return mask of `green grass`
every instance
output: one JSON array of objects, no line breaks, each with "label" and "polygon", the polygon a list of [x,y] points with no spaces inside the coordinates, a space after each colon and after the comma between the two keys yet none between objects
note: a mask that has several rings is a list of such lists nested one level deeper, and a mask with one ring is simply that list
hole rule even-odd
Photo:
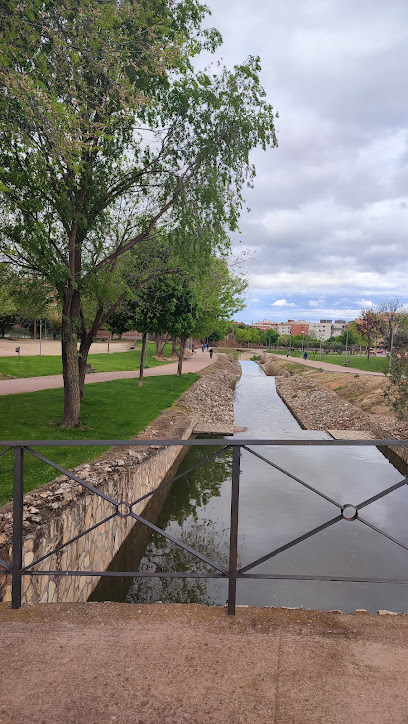
[{"label": "green grass", "polygon": [[[377,372],[384,372],[384,367],[388,367],[388,358],[384,357],[370,357],[370,362],[367,364],[366,356],[349,355],[347,367],[363,370],[367,370]],[[308,352],[308,360],[327,362],[341,366],[344,366],[345,358],[345,353],[328,355],[322,354],[321,361],[319,351],[315,354]],[[290,353],[290,357],[301,357],[301,352],[293,349]],[[286,351],[273,351],[274,353],[286,356]]]},{"label": "green grass", "polygon": [[[162,410],[171,406],[178,397],[198,379],[198,375],[190,373],[180,376],[168,376],[145,379],[142,388],[138,387],[137,380],[119,380],[93,384],[87,387],[81,415],[83,425],[80,429],[70,430],[60,428],[63,410],[63,389],[55,389],[0,397],[1,438],[5,440],[21,440],[40,439],[47,440],[126,439],[134,437],[159,415]],[[85,447],[71,448],[37,448],[45,456],[69,469],[85,461],[90,461],[100,456],[107,448]],[[26,452],[24,468],[24,488],[25,492],[41,486],[58,476],[58,472]],[[0,458],[0,504],[12,499],[13,479],[13,454],[10,450]]]},{"label": "green grass", "polygon": [[[2,375],[20,378],[26,378],[36,376],[42,376],[62,374],[62,365],[60,356],[25,356],[17,357],[0,357],[0,372]],[[130,371],[139,369],[140,362],[141,348],[132,351],[109,353],[104,353],[89,355],[88,361],[97,372],[122,371]],[[148,346],[148,363],[149,367],[155,367],[167,363],[154,359],[155,349],[155,345],[151,343]],[[171,350],[171,345],[166,346],[165,354],[169,355]]]}]

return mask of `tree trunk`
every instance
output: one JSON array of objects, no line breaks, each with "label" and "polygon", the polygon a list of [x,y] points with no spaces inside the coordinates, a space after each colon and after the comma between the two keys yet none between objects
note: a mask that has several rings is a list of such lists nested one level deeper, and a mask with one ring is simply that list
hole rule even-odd
[{"label": "tree trunk", "polygon": [[371,337],[372,336],[368,335],[368,344],[367,359],[367,363],[369,363],[370,357],[371,338]]},{"label": "tree trunk", "polygon": [[168,334],[165,334],[164,337],[164,342],[163,339],[163,335],[162,338],[162,344],[160,352],[160,356],[164,356],[165,349],[168,339]]},{"label": "tree trunk", "polygon": [[[64,413],[62,423],[62,427],[73,428],[80,424],[80,382],[77,346],[78,339],[77,324],[79,320],[75,315],[63,315],[62,332],[62,358],[64,385]],[[77,291],[72,294],[76,295]]]},{"label": "tree trunk", "polygon": [[156,356],[159,356],[160,354],[161,345],[162,335],[158,333],[155,333],[154,335],[156,351],[155,352]]},{"label": "tree trunk", "polygon": [[143,333],[142,338],[142,346],[140,363],[139,374],[138,386],[141,387],[143,384],[144,361],[144,358],[146,346],[147,333]]},{"label": "tree trunk", "polygon": [[176,337],[172,337],[171,339],[172,345],[171,356],[173,356],[177,354],[177,341]]},{"label": "tree trunk", "polygon": [[180,342],[179,360],[178,362],[177,375],[181,377],[182,371],[182,367],[183,361],[186,342],[186,338],[185,337],[181,337]]}]

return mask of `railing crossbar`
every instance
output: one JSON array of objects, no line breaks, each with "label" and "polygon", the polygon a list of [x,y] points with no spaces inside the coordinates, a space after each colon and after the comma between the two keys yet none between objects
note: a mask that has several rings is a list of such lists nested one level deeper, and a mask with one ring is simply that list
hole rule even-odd
[{"label": "railing crossbar", "polygon": [[171,485],[178,480],[187,475],[206,464],[208,462],[215,458],[223,452],[224,452],[232,447],[229,445],[223,447],[214,453],[208,456],[199,462],[164,483],[163,483],[153,490],[147,493],[134,501],[131,505],[132,507],[138,504],[149,497]]},{"label": "railing crossbar", "polygon": [[165,578],[197,578],[220,579],[228,579],[228,573],[196,572],[167,572],[139,571],[135,572],[125,571],[120,572],[116,571],[78,571],[55,569],[56,570],[39,571],[35,570],[31,571],[24,571],[22,575],[44,576],[49,575],[72,577],[130,577]]},{"label": "railing crossbar", "polygon": [[408,546],[390,535],[383,530],[366,520],[358,516],[357,520],[358,520],[365,525],[375,531],[404,549],[408,551]]},{"label": "railing crossbar", "polygon": [[186,544],[176,538],[169,533],[159,528],[155,525],[132,511],[129,516],[142,523],[174,544],[188,552],[208,565],[226,575],[228,575],[228,572],[226,568],[220,564],[210,559],[203,554],[195,550]]},{"label": "railing crossbar", "polygon": [[[199,440],[193,439],[138,439],[123,440],[42,440],[0,441],[0,447],[66,447],[138,447],[142,446],[149,447],[174,446],[214,446],[214,439],[203,439]],[[384,439],[354,439],[350,440],[338,439],[279,439],[255,439],[248,441],[248,438],[235,438],[228,443],[232,447],[243,447],[249,444],[253,446],[280,446],[335,447],[354,446],[365,447],[369,446],[374,447],[408,447],[408,440]]]},{"label": "railing crossbar", "polygon": [[1,558],[0,559],[0,567],[4,568],[7,572],[11,572],[11,568],[9,564]]},{"label": "railing crossbar", "polygon": [[78,476],[42,455],[33,450],[29,447],[25,447],[24,449],[31,454],[65,475],[69,478],[73,480],[81,485],[90,491],[96,494],[117,508],[119,502],[92,485],[88,483]]},{"label": "railing crossbar", "polygon": [[336,501],[332,499],[320,491],[296,476],[263,456],[247,447],[247,445],[244,445],[243,448],[250,453],[268,464],[275,469],[281,472],[287,476],[318,495],[337,507],[342,509],[342,505]]},{"label": "railing crossbar", "polygon": [[359,510],[382,498],[383,497],[392,492],[407,484],[408,484],[408,478],[404,478],[404,479],[383,491],[375,495],[361,503],[356,506],[356,510]]},{"label": "railing crossbar", "polygon": [[334,518],[318,526],[312,530],[283,545],[253,562],[239,569],[238,573],[241,574],[265,562],[273,557],[306,540],[312,536],[324,530],[338,522],[344,519],[342,515],[339,515]]},{"label": "railing crossbar", "polygon": [[64,543],[59,545],[53,550],[45,554],[39,558],[35,560],[29,565],[22,568],[22,573],[29,571],[33,566],[37,565],[46,559],[53,555],[57,554],[66,547],[71,544],[82,538],[82,537],[96,529],[103,524],[107,522],[116,516],[116,512],[115,512],[92,526]]}]

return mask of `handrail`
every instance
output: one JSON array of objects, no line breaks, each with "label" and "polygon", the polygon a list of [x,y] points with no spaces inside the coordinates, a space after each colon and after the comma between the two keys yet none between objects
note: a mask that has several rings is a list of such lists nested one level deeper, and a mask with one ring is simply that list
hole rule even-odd
[{"label": "handrail", "polygon": [[[155,578],[228,578],[228,592],[227,613],[234,616],[236,607],[236,588],[238,579],[339,581],[354,582],[408,584],[408,579],[400,579],[330,576],[295,575],[260,573],[247,573],[253,568],[342,520],[357,521],[408,551],[407,545],[361,517],[360,510],[408,483],[408,477],[356,505],[345,505],[327,496],[298,477],[251,449],[256,446],[308,446],[331,447],[343,446],[408,447],[408,440],[343,440],[288,439],[272,440],[260,439],[216,438],[218,439],[188,440],[170,439],[164,440],[148,439],[126,440],[58,440],[0,441],[0,448],[6,448],[0,455],[13,449],[14,459],[13,525],[12,565],[0,558],[0,567],[3,575],[12,575],[12,609],[21,607],[22,577],[27,575],[38,576],[117,576]],[[337,515],[309,531],[238,569],[238,530],[239,508],[240,460],[242,448],[337,507]],[[232,449],[232,466],[229,560],[227,567],[197,551],[136,513],[133,508],[145,499],[229,449]],[[216,452],[142,496],[133,501],[116,500],[70,471],[32,449],[38,447],[62,447],[66,446],[133,447],[138,446],[161,447],[174,446],[195,447],[220,446]],[[99,496],[112,506],[111,514],[39,558],[23,567],[23,518],[24,462],[25,454],[33,455],[73,480],[89,491]],[[35,570],[35,566],[116,516],[122,518],[130,518],[140,522],[211,567],[213,572],[163,572],[71,570]]]}]

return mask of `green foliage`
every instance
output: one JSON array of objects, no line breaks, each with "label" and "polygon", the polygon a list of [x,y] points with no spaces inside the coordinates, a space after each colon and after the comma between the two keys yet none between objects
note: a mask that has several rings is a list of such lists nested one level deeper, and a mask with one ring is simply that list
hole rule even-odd
[{"label": "green foliage", "polygon": [[408,415],[408,353],[406,348],[403,353],[393,357],[390,370],[388,370],[388,362],[384,371],[387,375],[389,383],[384,393],[387,402],[395,413],[399,420],[406,420]]},{"label": "green foliage", "polygon": [[265,345],[273,345],[279,342],[280,340],[280,335],[278,331],[273,329],[268,329],[267,331],[263,332],[261,336],[262,340]]},{"label": "green foliage", "polygon": [[[136,380],[118,380],[90,385],[83,406],[83,427],[64,431],[64,437],[77,440],[88,439],[126,439],[134,437],[164,410],[172,405],[177,398],[199,378],[194,374],[187,374],[180,377],[170,376],[145,379],[144,386],[139,388]],[[58,389],[18,394],[18,405],[14,394],[0,397],[0,414],[4,439],[62,439],[59,425],[63,404],[63,391]],[[71,469],[82,462],[94,460],[107,449],[94,447],[64,448],[42,448],[43,454],[66,468]],[[55,478],[57,472],[32,456],[25,455],[25,492],[29,491]],[[13,479],[13,456],[9,453],[0,458],[0,504],[12,499]]]},{"label": "green foliage", "polygon": [[[145,259],[157,236],[165,235],[184,262],[198,256],[208,259],[215,249],[224,254],[229,246],[229,232],[236,230],[244,203],[243,188],[253,183],[256,171],[249,157],[252,149],[276,145],[275,116],[260,83],[260,60],[254,56],[231,70],[222,67],[196,72],[190,60],[203,48],[212,51],[221,43],[218,32],[201,28],[208,9],[195,0],[159,0],[108,2],[77,0],[53,3],[48,0],[10,0],[0,28],[0,80],[4,91],[0,100],[0,191],[2,210],[0,249],[6,258],[35,278],[43,280],[57,293],[62,310],[63,360],[67,387],[65,425],[78,424],[80,376],[95,334],[128,295],[126,272],[132,248],[140,249],[141,268],[135,267],[133,290],[163,272],[161,268],[150,270],[146,277]],[[78,338],[81,345],[77,372],[74,363]]]}]

